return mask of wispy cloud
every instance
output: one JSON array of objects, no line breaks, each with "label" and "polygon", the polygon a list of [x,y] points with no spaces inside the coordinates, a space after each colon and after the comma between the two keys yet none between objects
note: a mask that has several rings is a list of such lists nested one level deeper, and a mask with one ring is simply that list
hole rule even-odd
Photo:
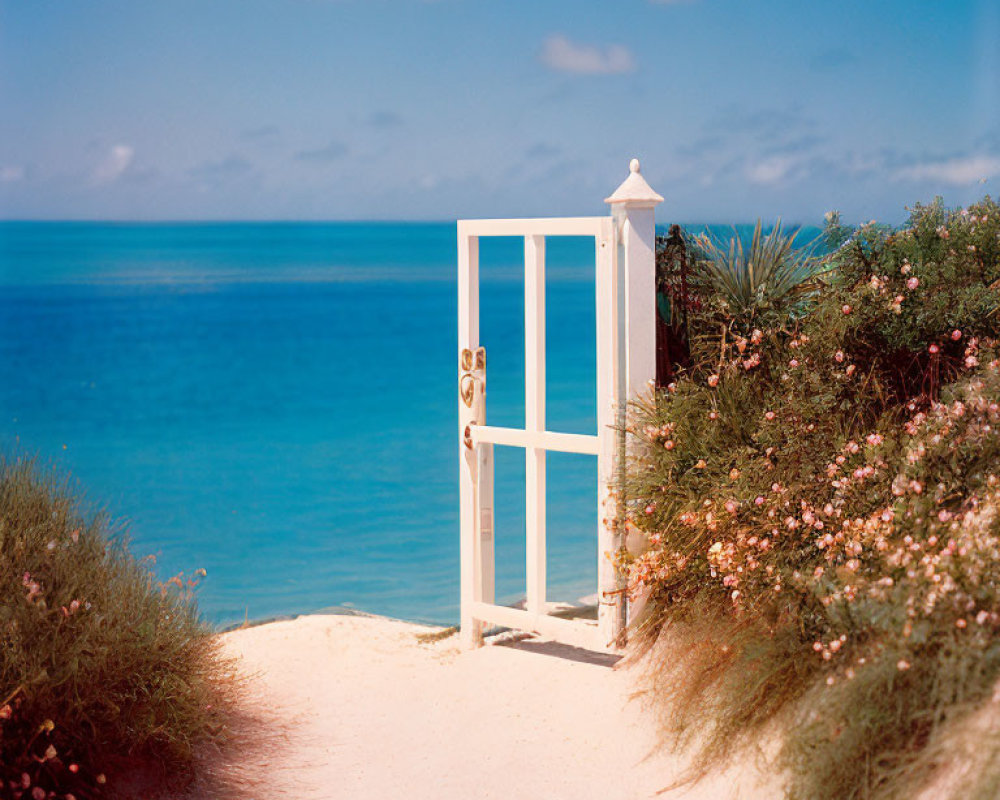
[{"label": "wispy cloud", "polygon": [[127,170],[134,160],[135,152],[133,147],[125,144],[119,144],[111,147],[109,151],[93,171],[93,180],[98,183],[110,183],[116,181]]},{"label": "wispy cloud", "polygon": [[535,160],[538,159],[548,159],[553,158],[561,154],[562,150],[558,147],[544,142],[540,142],[533,145],[526,150],[524,154],[527,159]]},{"label": "wispy cloud", "polygon": [[560,72],[587,75],[607,75],[628,73],[636,70],[636,64],[633,54],[624,46],[615,44],[604,47],[573,42],[563,35],[555,34],[545,39],[540,56],[541,61],[551,69]]},{"label": "wispy cloud", "polygon": [[317,149],[301,151],[295,154],[295,159],[300,161],[319,162],[330,162],[341,158],[348,153],[348,149],[346,145],[339,141],[332,141],[327,145]]},{"label": "wispy cloud", "polygon": [[248,129],[241,132],[240,138],[246,141],[256,142],[267,141],[272,141],[276,139],[280,136],[280,129],[275,125],[265,125]]},{"label": "wispy cloud", "polygon": [[251,172],[253,168],[250,162],[241,156],[231,155],[221,160],[205,162],[189,170],[188,174],[197,179],[210,183],[219,183],[230,179],[244,176]]},{"label": "wispy cloud", "polygon": [[25,175],[25,170],[23,166],[17,165],[5,165],[0,167],[0,183],[13,183],[22,180]]},{"label": "wispy cloud", "polygon": [[779,183],[791,177],[801,163],[799,158],[789,155],[776,155],[750,164],[745,171],[745,176],[750,183],[762,185],[770,185]]},{"label": "wispy cloud", "polygon": [[923,182],[935,182],[956,185],[965,185],[983,182],[1000,174],[1000,157],[987,155],[969,156],[919,163],[896,170],[895,177],[899,180]]},{"label": "wispy cloud", "polygon": [[386,110],[381,110],[373,112],[369,115],[366,121],[368,125],[378,128],[389,128],[398,126],[402,124],[402,117],[398,114],[394,112]]}]

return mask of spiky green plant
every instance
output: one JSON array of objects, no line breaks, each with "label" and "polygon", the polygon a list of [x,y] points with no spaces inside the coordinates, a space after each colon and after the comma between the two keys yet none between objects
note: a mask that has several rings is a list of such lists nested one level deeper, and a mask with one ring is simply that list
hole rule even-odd
[{"label": "spiky green plant", "polygon": [[722,302],[724,311],[742,326],[756,324],[757,318],[770,312],[787,313],[794,310],[819,288],[819,278],[825,269],[824,261],[816,255],[818,240],[803,247],[796,247],[799,229],[787,233],[783,231],[780,219],[769,233],[764,235],[762,221],[758,218],[748,247],[735,229],[727,243],[708,231],[696,239],[704,257],[696,261],[695,278],[703,292],[713,294]]}]

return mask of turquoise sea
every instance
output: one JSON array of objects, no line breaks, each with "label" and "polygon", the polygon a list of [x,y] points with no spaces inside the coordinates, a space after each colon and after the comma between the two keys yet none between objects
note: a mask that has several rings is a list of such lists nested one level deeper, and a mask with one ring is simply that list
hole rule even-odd
[{"label": "turquoise sea", "polygon": [[[0,445],[5,453],[25,452],[72,475],[93,502],[128,520],[136,554],[155,554],[161,577],[202,567],[209,572],[199,597],[205,615],[218,625],[348,605],[372,612],[441,623],[457,620],[458,580],[455,224],[125,224],[0,222]],[[595,430],[592,239],[549,243],[549,427],[578,433]],[[489,419],[497,424],[523,424],[522,250],[519,240],[494,240],[483,244],[482,337],[489,350]],[[591,457],[555,454],[550,457],[550,595],[573,600],[595,590],[595,479]],[[497,448],[498,597],[517,601],[524,589],[523,453]]]},{"label": "turquoise sea", "polygon": [[[343,606],[405,618],[447,624],[458,617],[456,230],[454,224],[367,223],[125,224],[0,222],[0,447],[6,454],[29,453],[71,475],[93,503],[128,521],[136,554],[155,554],[160,577],[206,568],[199,601],[207,618],[219,625]],[[593,239],[550,239],[547,248],[548,428],[575,433],[595,432]],[[523,425],[523,276],[521,239],[482,241],[482,340],[489,352],[488,420],[497,425]],[[549,454],[549,599],[576,599],[596,591],[596,480],[593,456]],[[497,599],[513,603],[524,593],[524,451],[497,447]]]}]

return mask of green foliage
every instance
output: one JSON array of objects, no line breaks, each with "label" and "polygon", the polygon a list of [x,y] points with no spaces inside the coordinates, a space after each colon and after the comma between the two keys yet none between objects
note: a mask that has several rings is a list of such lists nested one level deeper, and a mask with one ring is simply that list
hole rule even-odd
[{"label": "green foliage", "polygon": [[721,310],[747,333],[760,319],[771,315],[788,316],[801,306],[803,300],[818,289],[817,278],[822,269],[822,261],[813,255],[814,247],[796,248],[794,244],[799,232],[783,233],[780,220],[767,235],[763,235],[762,222],[758,218],[748,248],[736,232],[726,243],[707,233],[696,239],[702,257],[695,261],[695,280],[703,296],[715,298]]},{"label": "green foliage", "polygon": [[142,772],[163,786],[178,788],[194,778],[196,747],[225,739],[234,683],[231,668],[218,651],[217,641],[199,619],[191,594],[198,577],[187,581],[178,575],[165,585],[157,584],[148,568],[129,554],[123,536],[101,515],[86,518],[66,486],[39,472],[31,462],[0,460],[0,773],[2,797],[94,797],[119,794],[121,780]]},{"label": "green foliage", "polygon": [[[626,486],[627,524],[648,549],[626,560],[630,588],[651,598],[635,630],[640,646],[670,640],[669,659],[657,660],[656,686],[671,702],[670,727],[679,739],[701,746],[693,775],[709,768],[779,718],[788,724],[781,755],[791,774],[789,797],[810,800],[908,797],[937,774],[946,733],[991,696],[1000,674],[1000,368],[997,353],[1000,258],[1000,206],[989,199],[953,214],[937,203],[914,208],[909,224],[897,231],[864,225],[825,260],[832,272],[803,305],[792,303],[749,328],[734,316],[714,347],[697,350],[692,366],[663,394],[634,408]],[[1000,755],[982,762],[980,787],[1000,781]],[[998,741],[984,736],[981,744],[1000,754]]]}]

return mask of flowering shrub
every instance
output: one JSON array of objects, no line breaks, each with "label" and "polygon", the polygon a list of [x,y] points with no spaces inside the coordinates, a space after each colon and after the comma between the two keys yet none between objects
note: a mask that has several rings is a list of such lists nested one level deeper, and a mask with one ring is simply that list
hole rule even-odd
[{"label": "flowering shrub", "polygon": [[[954,214],[938,204],[915,207],[908,225],[897,231],[865,225],[827,259],[831,271],[805,311],[782,316],[732,317],[719,333],[718,318],[691,320],[713,344],[693,350],[696,360],[664,394],[636,405],[626,483],[626,525],[645,542],[645,551],[624,559],[631,593],[649,596],[636,628],[640,645],[651,646],[667,629],[673,646],[658,664],[657,686],[673,700],[670,725],[678,736],[697,736],[702,748],[696,772],[732,750],[734,741],[756,736],[778,716],[789,724],[781,753],[790,770],[789,796],[806,800],[908,796],[932,775],[941,758],[937,743],[949,725],[992,695],[1000,670],[1000,374],[996,340],[1000,332],[1000,206],[989,199]],[[998,776],[983,774],[982,793]]]},{"label": "flowering shrub", "polygon": [[40,475],[29,462],[0,460],[0,791],[0,797],[37,800],[123,796],[123,784],[145,774],[151,783],[176,789],[194,778],[195,746],[224,739],[233,683],[229,667],[220,657],[214,640],[198,617],[191,595],[195,580],[176,579],[159,586],[147,568],[130,556],[122,539],[101,516],[86,520],[65,488]]}]

